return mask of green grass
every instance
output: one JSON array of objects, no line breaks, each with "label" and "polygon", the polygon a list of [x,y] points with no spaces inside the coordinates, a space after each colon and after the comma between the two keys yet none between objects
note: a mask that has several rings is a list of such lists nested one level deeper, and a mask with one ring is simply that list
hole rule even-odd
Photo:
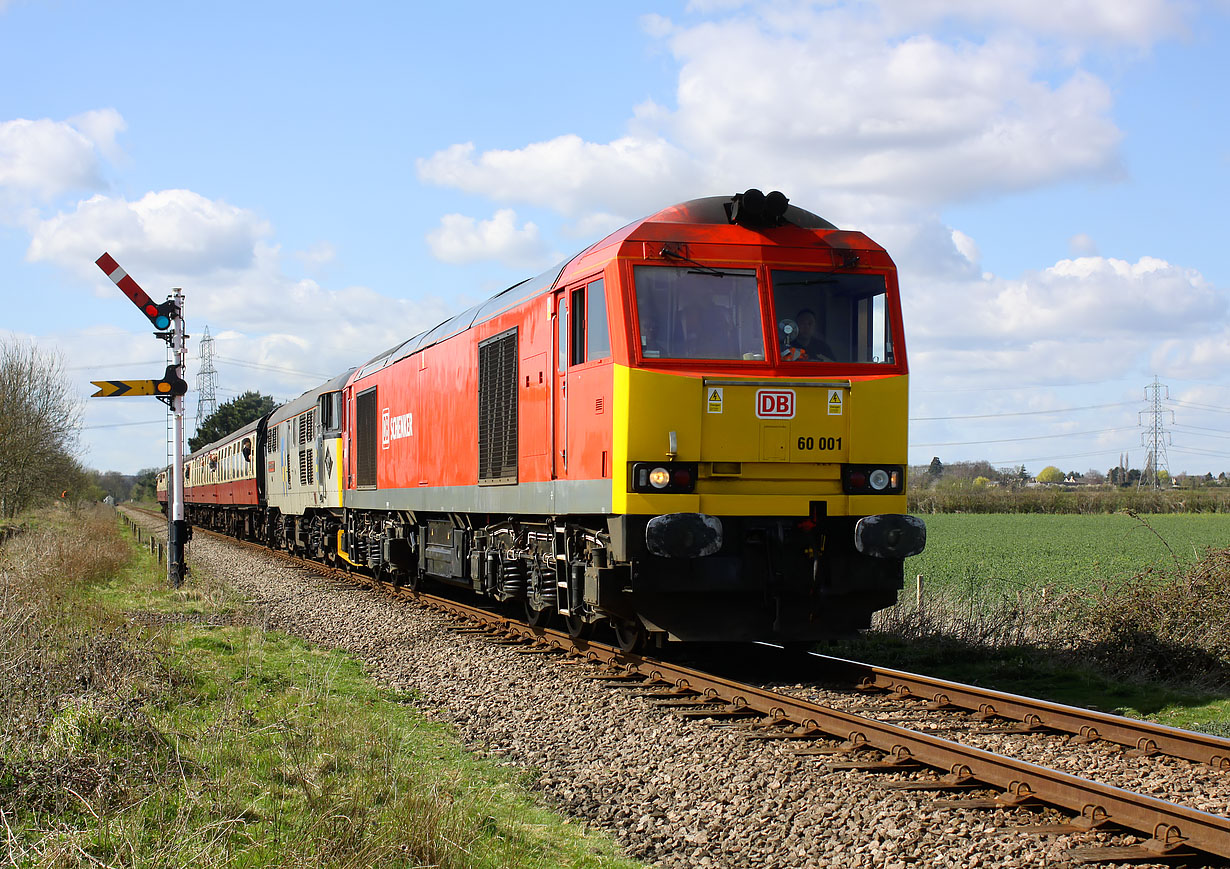
[{"label": "green grass", "polygon": [[[323,651],[287,635],[264,632],[249,618],[241,601],[208,576],[194,575],[194,588],[174,592],[146,551],[129,540],[115,570],[75,582],[51,579],[30,598],[59,601],[37,618],[48,626],[34,647],[6,650],[64,664],[27,683],[23,696],[0,694],[5,707],[29,711],[21,728],[0,721],[0,802],[11,830],[9,859],[35,865],[265,866],[616,867],[640,865],[620,857],[614,842],[540,806],[524,788],[525,775],[466,753],[447,726],[432,721],[413,705],[413,697],[384,690],[367,679],[357,659],[337,651]],[[227,611],[234,624],[215,628],[173,619],[173,615]],[[95,650],[88,669],[97,675],[81,682],[81,653],[58,654],[72,639]],[[151,634],[117,613],[158,613],[166,625]],[[17,623],[15,611],[0,613],[0,626]]]},{"label": "green grass", "polygon": [[[1226,615],[1230,592],[1230,514],[1159,514],[1138,518],[1125,514],[937,514],[927,516],[927,550],[905,563],[906,584],[898,606],[877,615],[877,630],[835,646],[836,654],[994,688],[1230,736],[1230,644]],[[914,578],[924,575],[923,612],[917,611]]]},{"label": "green grass", "polygon": [[907,595],[911,594],[913,578],[922,573],[925,586],[999,592],[1038,590],[1045,586],[1059,591],[1118,581],[1151,568],[1172,571],[1176,559],[1185,566],[1193,563],[1209,548],[1230,548],[1230,514],[1160,514],[1134,518],[1126,514],[1059,515],[1055,514],[936,514],[923,517],[928,529],[925,552],[906,561]]}]

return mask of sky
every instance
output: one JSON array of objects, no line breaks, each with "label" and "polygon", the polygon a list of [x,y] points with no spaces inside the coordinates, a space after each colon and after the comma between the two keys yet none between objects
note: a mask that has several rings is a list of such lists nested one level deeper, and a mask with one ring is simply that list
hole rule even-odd
[{"label": "sky", "polygon": [[1230,112],[1224,90],[1230,78],[1230,0],[772,0],[462,3],[215,2],[208,4],[0,0],[0,339],[29,340],[58,356],[83,398],[82,461],[91,468],[129,473],[166,463],[166,410],[152,398],[88,399],[91,379],[154,379],[165,366],[165,347],[93,262],[106,250],[156,301],[182,286],[190,337],[188,431],[198,408],[199,339],[207,326],[213,339],[219,403],[252,388],[284,400],[587,246],[618,226],[678,201],[759,187],[880,242],[898,263],[911,371],[910,462],[989,460],[994,466],[1107,471],[1126,453],[1133,467],[1144,466],[1148,385],[1160,383],[1170,472],[1230,472],[1230,220]]}]

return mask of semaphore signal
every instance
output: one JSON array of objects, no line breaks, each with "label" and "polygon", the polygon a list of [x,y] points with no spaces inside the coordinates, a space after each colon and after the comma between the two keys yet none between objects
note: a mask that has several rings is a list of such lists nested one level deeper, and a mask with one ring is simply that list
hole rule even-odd
[{"label": "semaphore signal", "polygon": [[173,472],[168,475],[168,578],[174,587],[180,587],[186,572],[185,546],[191,535],[185,516],[184,489],[182,474],[184,427],[184,396],[187,391],[187,383],[183,378],[187,336],[183,316],[184,296],[178,287],[164,303],[155,303],[136,282],[107,252],[95,261],[100,268],[158,330],[154,335],[165,340],[172,350],[173,360],[160,379],[90,381],[100,389],[90,397],[154,396],[170,406],[174,419]]},{"label": "semaphore signal", "polygon": [[186,394],[188,387],[186,382],[179,376],[175,365],[169,365],[160,380],[122,380],[90,381],[100,389],[90,397],[144,396],[149,394],[158,397],[172,397]]},{"label": "semaphore signal", "polygon": [[176,302],[170,299],[160,304],[154,303],[132,277],[128,275],[108,253],[104,253],[96,262],[100,268],[142,312],[158,330],[168,330],[172,322],[178,315],[178,307]]}]

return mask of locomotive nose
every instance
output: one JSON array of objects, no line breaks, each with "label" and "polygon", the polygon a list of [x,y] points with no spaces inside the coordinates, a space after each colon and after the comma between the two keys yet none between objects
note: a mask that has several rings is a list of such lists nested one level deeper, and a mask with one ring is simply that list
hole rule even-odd
[{"label": "locomotive nose", "polygon": [[645,535],[647,549],[654,555],[677,558],[695,558],[715,554],[722,547],[723,531],[721,521],[716,517],[701,513],[671,513],[654,517],[647,523]]}]

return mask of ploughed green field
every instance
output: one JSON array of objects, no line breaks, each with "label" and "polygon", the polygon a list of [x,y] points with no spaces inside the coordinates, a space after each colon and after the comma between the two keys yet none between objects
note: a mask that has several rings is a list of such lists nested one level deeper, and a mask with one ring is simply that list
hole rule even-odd
[{"label": "ploughed green field", "polygon": [[916,575],[924,575],[924,588],[944,589],[979,596],[1009,594],[1046,588],[1061,591],[1119,581],[1150,569],[1173,573],[1177,561],[1185,567],[1193,563],[1209,548],[1230,549],[1230,514],[1155,514],[1137,518],[1124,514],[934,514],[923,516],[928,532],[926,551],[905,562],[906,582],[903,600],[911,596]]}]

